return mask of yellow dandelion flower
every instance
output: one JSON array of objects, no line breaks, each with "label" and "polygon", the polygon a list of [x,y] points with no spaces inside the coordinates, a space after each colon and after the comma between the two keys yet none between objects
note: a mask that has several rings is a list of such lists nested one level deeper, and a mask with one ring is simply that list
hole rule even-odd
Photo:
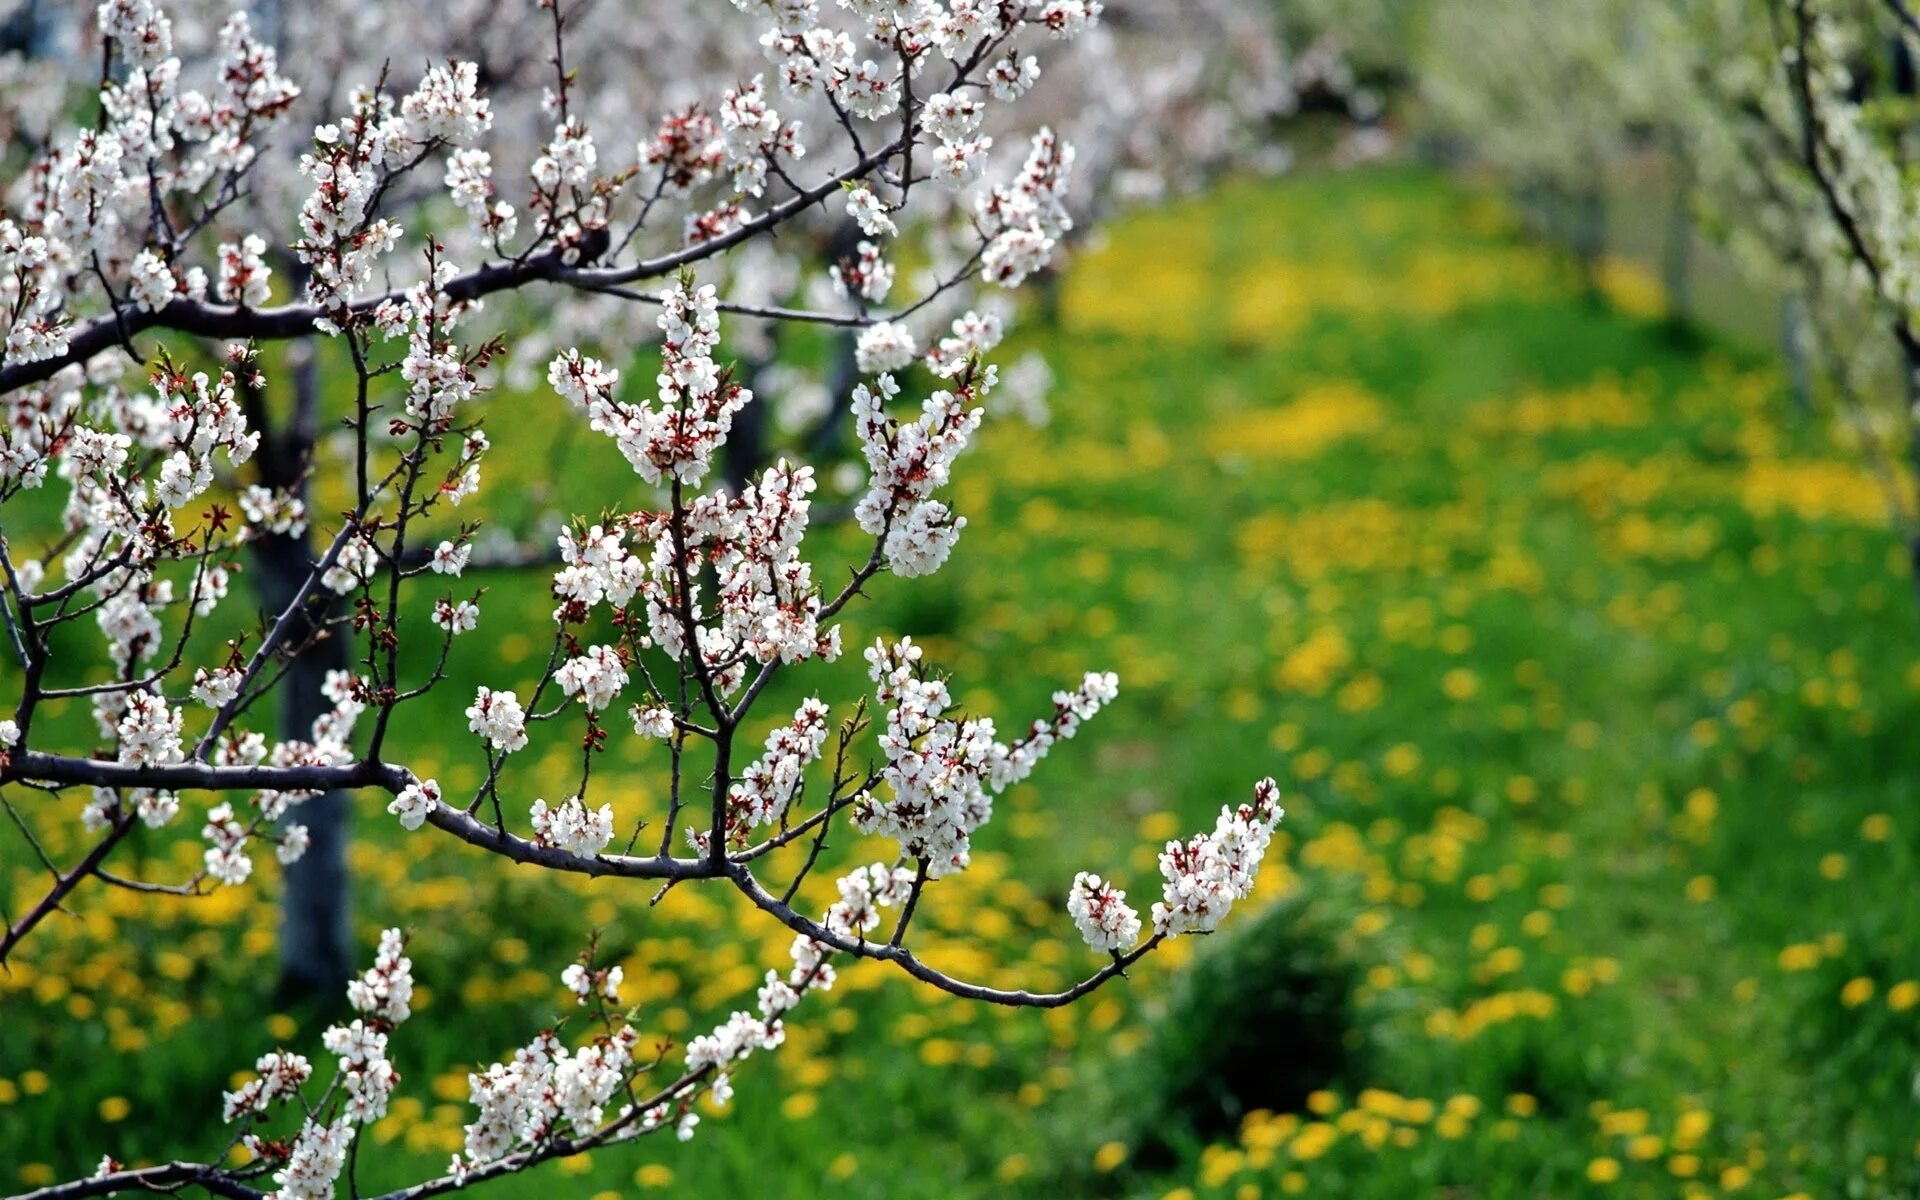
[{"label": "yellow dandelion flower", "polygon": [[1476,673],[1469,668],[1457,667],[1447,671],[1442,680],[1442,688],[1445,695],[1451,700],[1464,703],[1474,698],[1480,690],[1480,682]]},{"label": "yellow dandelion flower", "polygon": [[1711,1130],[1712,1120],[1711,1114],[1697,1109],[1691,1109],[1681,1113],[1676,1121],[1673,1135],[1676,1145],[1686,1147],[1697,1144]]},{"label": "yellow dandelion flower", "polygon": [[798,1121],[811,1117],[818,1109],[818,1098],[816,1093],[802,1091],[793,1093],[782,1102],[781,1111],[788,1120]]},{"label": "yellow dandelion flower", "polygon": [[1819,964],[1821,956],[1820,947],[1814,943],[1799,943],[1782,948],[1778,956],[1778,964],[1782,970],[1792,972],[1811,970]]},{"label": "yellow dandelion flower", "polygon": [[663,1164],[650,1163],[637,1168],[633,1179],[638,1186],[648,1189],[665,1189],[673,1184],[674,1174],[671,1168]]}]

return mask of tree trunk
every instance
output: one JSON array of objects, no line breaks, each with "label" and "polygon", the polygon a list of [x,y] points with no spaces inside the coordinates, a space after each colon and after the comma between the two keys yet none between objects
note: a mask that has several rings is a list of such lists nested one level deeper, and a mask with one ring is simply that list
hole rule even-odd
[{"label": "tree trunk", "polygon": [[770,370],[779,360],[779,326],[770,331],[770,342],[765,356],[742,364],[741,373],[754,398],[735,414],[721,458],[722,475],[733,494],[739,497],[769,463],[768,436],[773,400],[767,383]]},{"label": "tree trunk", "polygon": [[836,443],[847,426],[850,413],[850,396],[860,377],[857,356],[857,338],[852,330],[835,330],[824,380],[830,402],[827,413],[804,438],[805,452],[810,458],[825,455],[836,448]]},{"label": "tree trunk", "polygon": [[1910,574],[1916,601],[1916,615],[1920,617],[1920,363],[1909,358],[1904,364],[1906,412],[1908,421],[1908,466],[1914,473],[1910,482],[1913,522],[1909,527],[1908,543]]},{"label": "tree trunk", "polygon": [[1572,234],[1585,288],[1590,298],[1597,301],[1602,295],[1600,285],[1600,265],[1606,249],[1606,203],[1602,185],[1596,184],[1581,192],[1575,200]]},{"label": "tree trunk", "polygon": [[1797,408],[1803,416],[1811,412],[1813,399],[1808,340],[1810,336],[1805,299],[1796,292],[1789,291],[1782,297],[1780,315],[1780,333],[1781,347],[1787,368],[1789,388]]},{"label": "tree trunk", "polygon": [[1685,321],[1691,318],[1692,304],[1691,296],[1692,224],[1688,201],[1691,193],[1682,167],[1677,167],[1683,173],[1676,183],[1673,200],[1669,211],[1662,264],[1663,287],[1667,297],[1669,318],[1675,321]]},{"label": "tree trunk", "polygon": [[1047,331],[1059,331],[1062,319],[1062,298],[1063,284],[1061,271],[1052,264],[1035,273],[1032,279],[1034,290],[1033,306],[1037,312],[1041,328]]},{"label": "tree trunk", "polygon": [[[306,826],[311,841],[304,856],[286,869],[282,905],[280,994],[336,996],[351,974],[350,891],[346,860],[350,798],[345,792],[328,792],[295,807],[285,820]],[[306,496],[305,478],[316,440],[319,399],[318,370],[312,346],[304,340],[289,345],[283,370],[292,383],[292,401],[284,421],[272,420],[261,395],[245,391],[251,420],[264,432],[257,460],[264,485]],[[333,707],[322,691],[328,671],[347,668],[347,645],[338,635],[315,638],[340,611],[338,599],[321,588],[289,630],[288,646],[299,652],[279,683],[278,735],[282,740],[311,741],[313,721]],[[306,534],[267,536],[254,545],[255,586],[264,609],[273,619],[290,607],[318,557]]]},{"label": "tree trunk", "polygon": [[[335,790],[316,796],[291,810],[286,821],[306,826],[310,840],[306,854],[285,869],[280,934],[281,970],[279,989],[282,995],[336,996],[352,972],[348,859],[350,793]],[[328,671],[347,667],[345,642],[337,636],[321,639],[296,658],[280,684],[279,732],[281,739],[311,740],[313,721],[333,708],[322,691]],[[261,590],[271,597],[269,604],[283,610],[306,577],[313,553],[303,539],[275,539],[285,546],[263,545],[257,557]],[[319,609],[315,618],[321,622],[333,616],[338,606],[330,602]],[[313,630],[295,628],[296,643]]]}]

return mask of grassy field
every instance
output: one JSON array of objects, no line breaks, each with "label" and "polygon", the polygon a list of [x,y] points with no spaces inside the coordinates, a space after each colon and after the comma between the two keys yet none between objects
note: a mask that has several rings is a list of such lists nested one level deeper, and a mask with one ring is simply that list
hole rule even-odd
[{"label": "grassy field", "polygon": [[[880,584],[849,620],[849,646],[898,630],[926,643],[968,708],[1017,721],[1086,668],[1118,670],[1122,698],[1006,800],[972,871],[929,895],[927,958],[1008,985],[1062,982],[1093,965],[1062,910],[1072,871],[1092,868],[1151,898],[1157,848],[1271,771],[1284,780],[1289,814],[1260,895],[1284,906],[1204,944],[1183,943],[1084,1005],[1045,1014],[965,1005],[866,964],[797,1017],[788,1047],[755,1063],[688,1147],[665,1141],[558,1164],[488,1194],[1197,1197],[1902,1196],[1920,1195],[1920,618],[1877,484],[1820,423],[1795,414],[1770,363],[1673,333],[1643,272],[1608,272],[1609,307],[1589,306],[1566,267],[1522,240],[1504,206],[1418,171],[1385,169],[1244,185],[1118,224],[1066,277],[1058,330],[1042,339],[1060,382],[1048,426],[992,423],[957,477],[957,508],[972,520],[946,573]],[[275,869],[263,863],[257,886],[182,905],[95,891],[0,976],[0,1189],[89,1169],[104,1149],[126,1160],[204,1152],[228,1073],[281,1041],[317,1056],[325,1014],[271,1007]],[[359,1158],[362,1191],[404,1183],[459,1148],[468,1069],[506,1053],[564,1008],[555,978],[592,927],[621,961],[646,1029],[682,1040],[746,1000],[788,936],[715,892],[547,879],[395,825],[370,797],[360,811],[358,926],[413,929],[422,1014],[394,1039],[404,1094]],[[539,586],[497,580],[481,623],[498,654],[410,723],[413,757],[457,790],[485,766],[457,715],[478,681],[533,671],[550,603]],[[1299,1084],[1299,1104],[1192,1130],[1162,1102],[1168,1061],[1219,1050]],[[1317,930],[1305,975],[1338,983],[1337,1036],[1240,963]],[[592,509],[638,501],[612,447],[572,438],[553,494]],[[495,442],[514,446],[525,490],[552,459],[537,409],[503,405]],[[660,803],[660,765],[623,751],[622,820]],[[566,795],[570,758],[558,749],[507,780],[522,795]],[[1194,1027],[1195,1006],[1238,988],[1238,1017]],[[821,687],[837,703],[861,692],[856,659]],[[34,873],[9,841],[5,871],[22,897]],[[194,847],[152,843],[156,871]]]}]

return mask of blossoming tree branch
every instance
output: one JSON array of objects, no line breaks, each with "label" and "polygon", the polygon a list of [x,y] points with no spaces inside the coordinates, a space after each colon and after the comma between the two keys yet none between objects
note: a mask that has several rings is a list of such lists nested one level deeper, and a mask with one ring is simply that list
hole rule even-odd
[{"label": "blossoming tree branch", "polygon": [[[494,108],[473,61],[432,62],[403,90],[397,65],[352,94],[296,158],[273,153],[301,94],[241,13],[225,20],[205,61],[182,59],[171,18],[148,0],[107,0],[98,8],[98,105],[25,164],[0,219],[0,603],[9,668],[0,729],[0,805],[13,834],[45,865],[45,895],[4,918],[0,962],[82,888],[190,896],[247,882],[259,854],[295,864],[310,847],[302,807],[327,793],[379,794],[398,826],[554,872],[732,888],[794,935],[790,965],[768,970],[755,1002],[684,1047],[644,1047],[621,1007],[621,974],[585,953],[563,971],[590,1033],[573,1042],[548,1029],[471,1079],[465,1146],[443,1172],[391,1196],[425,1197],[663,1129],[690,1138],[702,1094],[724,1100],[744,1059],[779,1045],[793,1010],[833,985],[835,959],[874,958],[956,996],[1010,1006],[1062,1006],[1102,986],[1171,937],[1211,930],[1249,888],[1281,811],[1271,779],[1160,857],[1165,890],[1144,921],[1114,884],[1082,872],[1064,903],[1100,963],[1064,991],[1005,990],[957,977],[915,954],[912,921],[925,892],[968,867],[971,838],[993,816],[993,800],[1117,695],[1114,675],[1090,672],[1017,732],[959,710],[942,674],[909,638],[865,647],[871,697],[805,700],[761,740],[743,734],[773,681],[842,655],[841,613],[881,575],[922,576],[942,567],[967,523],[940,495],[993,398],[1001,320],[972,310],[929,332],[913,320],[959,287],[1013,288],[1045,264],[1066,231],[1071,148],[1041,128],[1015,160],[997,163],[987,121],[1030,91],[1047,41],[1074,37],[1100,17],[1092,0],[840,0],[738,0],[743,78],[636,131],[591,128],[586,79],[569,66],[567,6],[543,2],[552,72],[539,103],[551,135],[513,179],[494,167]],[[463,586],[486,522],[487,394],[495,362],[524,342],[542,287],[613,295],[657,313],[660,369],[649,387],[579,348],[561,348],[545,369],[555,414],[613,442],[648,504],[571,520],[557,533],[549,650],[537,678],[480,687],[466,702],[465,751],[484,765],[479,785],[458,795],[407,764],[395,718],[438,689],[487,616],[479,589]],[[386,1050],[411,1013],[412,967],[395,929],[347,990],[355,1018],[325,1032],[330,1065],[276,1051],[224,1103],[229,1135],[203,1159],[132,1167],[106,1151],[94,1176],[26,1193],[41,1200],[196,1186],[222,1196],[326,1197],[351,1182],[362,1127],[384,1115],[399,1081]],[[867,476],[850,518],[866,541],[862,559],[820,567],[803,556],[816,486],[812,467],[781,459],[733,490],[712,481],[736,416],[756,400],[720,352],[723,315],[854,328],[863,380],[845,400]],[[728,258],[823,209],[855,224],[866,241],[833,270],[842,308],[739,303],[719,294]],[[296,422],[338,421],[346,449],[264,469],[266,343],[324,337],[353,368],[338,414],[308,393]],[[929,210],[970,247],[913,300],[888,310],[888,243]],[[672,778],[664,812],[617,812],[596,761],[627,736],[651,742]],[[200,824],[203,865],[187,878],[143,878],[115,860],[135,829]],[[893,839],[898,855],[846,873],[824,913],[794,905],[836,827]],[[513,760],[537,742],[578,749],[575,793],[541,798],[515,790]],[[292,733],[260,726],[278,691],[324,660],[319,710]],[[297,568],[251,599],[233,585],[245,556],[297,546]],[[66,745],[45,714],[74,701],[92,707],[98,740]],[[72,858],[57,857],[35,828],[77,818],[90,838]],[[36,527],[32,491],[65,487],[62,518]],[[332,513],[309,502],[308,480],[323,471],[347,502]],[[281,163],[296,211],[287,219],[268,204]],[[295,298],[276,305],[273,261],[285,254]],[[243,630],[207,649],[206,628]],[[431,630],[400,616],[430,608]]]}]

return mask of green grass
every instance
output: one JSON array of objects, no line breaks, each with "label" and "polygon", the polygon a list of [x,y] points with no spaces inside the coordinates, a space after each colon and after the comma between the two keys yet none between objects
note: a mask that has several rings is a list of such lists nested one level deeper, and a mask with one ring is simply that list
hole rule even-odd
[{"label": "green grass", "polygon": [[[1144,967],[1087,1003],[1054,1015],[964,1006],[863,967],[797,1016],[792,1044],[745,1071],[732,1112],[708,1118],[693,1145],[643,1144],[495,1187],[497,1196],[643,1191],[657,1185],[692,1195],[1198,1195],[1457,1196],[1915,1194],[1920,1006],[1896,1007],[1919,972],[1920,617],[1871,481],[1822,428],[1796,417],[1768,361],[1671,336],[1622,283],[1621,309],[1589,306],[1565,266],[1521,241],[1501,206],[1420,171],[1385,169],[1250,184],[1123,222],[1068,275],[1058,331],[1027,331],[1062,381],[1045,429],[990,423],[953,489],[971,523],[947,572],[926,581],[881,580],[849,619],[849,647],[890,629],[926,642],[968,707],[1017,721],[1086,668],[1119,670],[1122,699],[1003,802],[973,878],[929,897],[930,956],[1003,983],[1056,983],[1092,967],[1060,904],[1073,870],[1096,869],[1150,900],[1158,839],[1198,824],[1269,771],[1283,778],[1290,816],[1266,884],[1308,906],[1356,972],[1351,1040],[1367,1050],[1299,1115],[1257,1114],[1211,1147],[1163,1130],[1181,1150],[1172,1165],[1138,1163],[1142,1046],[1164,1047],[1177,961]],[[441,1167],[464,1114],[464,1069],[504,1054],[561,1010],[553,979],[593,926],[627,962],[644,1029],[682,1039],[744,1000],[788,939],[717,895],[547,880],[394,825],[370,796],[361,807],[359,928],[408,925],[428,1003],[394,1041],[411,1106],[375,1130],[360,1163],[363,1191]],[[0,986],[0,1172],[87,1170],[104,1148],[125,1159],[202,1151],[226,1075],[270,1047],[273,870],[255,889],[186,906],[90,893]],[[406,723],[404,746],[455,787],[481,766],[458,715],[475,685],[534,669],[550,604],[539,585],[497,579],[481,620],[491,650]],[[574,434],[550,493],[579,512],[645,500],[609,445]],[[505,488],[527,496],[553,463],[551,409],[502,400],[493,429]],[[569,765],[562,749],[516,761],[509,794],[564,796]],[[658,763],[621,749],[623,820],[655,811]],[[1213,1030],[1248,1053],[1289,1054],[1288,1027]],[[860,694],[857,658],[813,680],[836,706]],[[317,1054],[321,1015],[294,1012],[292,1045]],[[854,546],[828,537],[813,555],[827,578]],[[52,1076],[45,1094],[20,1094],[34,1068]],[[107,1096],[131,1102],[123,1121],[102,1120]],[[1200,953],[1236,955],[1230,933]],[[22,896],[32,871],[9,857]]]}]

